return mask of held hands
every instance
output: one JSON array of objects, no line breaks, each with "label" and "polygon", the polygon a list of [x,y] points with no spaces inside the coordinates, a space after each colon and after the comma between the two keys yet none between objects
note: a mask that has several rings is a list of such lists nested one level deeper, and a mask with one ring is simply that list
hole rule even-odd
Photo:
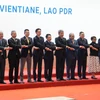
[{"label": "held hands", "polygon": [[83,46],[79,46],[79,48],[84,49],[86,48]]},{"label": "held hands", "polygon": [[62,49],[62,47],[56,47],[56,50],[58,50]]},{"label": "held hands", "polygon": [[21,48],[28,48],[28,46],[24,45],[22,45]]},{"label": "held hands", "polygon": [[75,49],[71,47],[67,46],[65,47],[68,48],[70,50],[74,51]]},{"label": "held hands", "polygon": [[49,51],[53,51],[51,49],[46,47],[45,50]]},{"label": "held hands", "polygon": [[0,50],[0,54],[2,51],[3,50]]},{"label": "held hands", "polygon": [[5,47],[4,50],[12,50],[14,48],[10,47]]},{"label": "held hands", "polygon": [[34,45],[33,49],[38,50],[39,48],[40,47],[35,47]]},{"label": "held hands", "polygon": [[98,49],[94,47],[91,45],[90,44],[90,48],[92,48],[94,50],[98,51]]}]

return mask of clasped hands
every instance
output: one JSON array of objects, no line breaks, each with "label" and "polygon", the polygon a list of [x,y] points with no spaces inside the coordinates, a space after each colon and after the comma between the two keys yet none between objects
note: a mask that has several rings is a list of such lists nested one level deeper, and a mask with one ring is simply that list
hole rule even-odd
[{"label": "clasped hands", "polygon": [[90,44],[90,48],[92,48],[94,50],[98,51],[98,49],[94,47],[91,45]]}]

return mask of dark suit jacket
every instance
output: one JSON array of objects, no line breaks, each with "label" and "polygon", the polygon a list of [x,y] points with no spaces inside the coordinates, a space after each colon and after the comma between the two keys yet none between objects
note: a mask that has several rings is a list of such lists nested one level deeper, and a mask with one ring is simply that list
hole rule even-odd
[{"label": "dark suit jacket", "polygon": [[15,41],[13,38],[9,38],[11,39],[8,39],[8,45],[14,49],[10,50],[9,49],[8,58],[13,59],[17,57],[20,58],[21,57],[19,49],[21,48],[20,40],[16,38]]},{"label": "dark suit jacket", "polygon": [[45,44],[45,47],[47,47],[53,51],[49,51],[45,50],[45,53],[44,58],[47,59],[52,58],[52,60],[54,55],[53,52],[55,49],[56,49],[54,43],[53,42],[49,42],[47,41],[43,44]]},{"label": "dark suit jacket", "polygon": [[77,59],[77,51],[79,47],[79,46],[76,40],[74,40],[74,44],[70,38],[68,41],[67,39],[67,45],[75,49],[74,51],[72,50],[67,49],[66,57],[69,59]]},{"label": "dark suit jacket", "polygon": [[33,52],[33,56],[37,56],[38,55],[43,56],[43,49],[45,49],[44,40],[44,38],[43,37],[39,37],[35,36],[33,39],[33,44],[34,46],[40,48],[38,50],[34,50]]},{"label": "dark suit jacket", "polygon": [[98,43],[99,47],[98,55],[100,58],[100,39],[98,39]]},{"label": "dark suit jacket", "polygon": [[2,53],[0,53],[0,56],[3,56],[4,59],[6,59],[6,50],[3,49],[6,47],[7,47],[7,41],[4,39],[2,39],[2,45],[0,45],[0,50],[2,50]]},{"label": "dark suit jacket", "polygon": [[78,51],[78,56],[82,57],[83,56],[87,56],[88,55],[87,50],[88,46],[89,48],[89,45],[87,39],[84,38],[83,41],[80,37],[77,41],[77,42],[79,46],[83,46],[87,49],[84,49],[79,48]]},{"label": "dark suit jacket", "polygon": [[21,38],[21,45],[27,45],[29,47],[27,48],[22,48],[21,51],[21,57],[27,57],[28,53],[28,49],[30,52],[30,56],[32,56],[32,46],[33,48],[32,38],[30,37],[28,37],[29,41],[29,45],[26,38],[25,36]]},{"label": "dark suit jacket", "polygon": [[55,55],[59,57],[65,57],[66,55],[66,47],[67,43],[66,38],[62,38],[58,37],[55,39],[56,46],[58,47],[62,47],[64,49],[57,50],[55,51]]}]

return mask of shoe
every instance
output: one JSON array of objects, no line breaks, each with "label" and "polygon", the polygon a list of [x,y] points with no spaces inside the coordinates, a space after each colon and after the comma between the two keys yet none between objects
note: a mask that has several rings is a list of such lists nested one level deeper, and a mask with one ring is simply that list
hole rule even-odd
[{"label": "shoe", "polygon": [[12,80],[10,83],[11,84],[13,84]]},{"label": "shoe", "polygon": [[79,80],[82,80],[81,76],[80,78],[79,76]]},{"label": "shoe", "polygon": [[1,81],[0,84],[7,84],[3,81]]},{"label": "shoe", "polygon": [[21,83],[17,81],[16,81],[13,82],[19,84]]},{"label": "shoe", "polygon": [[92,76],[91,79],[97,79],[97,78]]},{"label": "shoe", "polygon": [[43,82],[45,81],[39,80],[37,81],[39,82]]},{"label": "shoe", "polygon": [[66,80],[62,78],[59,80],[65,81],[66,81]]},{"label": "shoe", "polygon": [[47,82],[50,80],[46,79],[46,83]]},{"label": "shoe", "polygon": [[67,80],[72,80],[69,78],[67,78]]},{"label": "shoe", "polygon": [[54,80],[50,79],[49,80],[49,81],[54,82]]},{"label": "shoe", "polygon": [[31,82],[33,81],[29,80],[26,82],[33,83]]},{"label": "shoe", "polygon": [[61,81],[58,77],[57,81]]},{"label": "shoe", "polygon": [[89,79],[85,77],[84,77],[81,79]]},{"label": "shoe", "polygon": [[71,78],[71,80],[78,80],[75,78]]},{"label": "shoe", "polygon": [[34,82],[37,82],[35,79]]}]

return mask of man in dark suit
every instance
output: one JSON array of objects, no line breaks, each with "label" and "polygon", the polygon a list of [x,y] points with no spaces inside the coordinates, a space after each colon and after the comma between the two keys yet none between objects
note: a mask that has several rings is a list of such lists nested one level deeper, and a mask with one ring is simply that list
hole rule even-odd
[{"label": "man in dark suit", "polygon": [[[86,76],[86,70],[87,58],[87,54],[88,56],[87,51],[88,46],[89,47],[87,39],[84,38],[84,32],[81,32],[79,33],[80,37],[77,41],[79,46],[80,46],[82,47],[78,49],[78,73],[79,79],[87,79]],[[81,72],[82,70],[82,74]]]},{"label": "man in dark suit", "polygon": [[[34,50],[33,53],[33,74],[34,82],[38,81],[39,82],[43,82],[41,79],[42,65],[43,51],[44,48],[45,50],[44,39],[41,35],[41,30],[42,29],[38,28],[35,30],[36,34],[36,35],[33,39]],[[38,63],[38,80],[36,80],[36,69]]]},{"label": "man in dark suit", "polygon": [[21,83],[25,83],[23,81],[23,72],[25,64],[25,62],[27,62],[27,66],[28,78],[28,82],[32,82],[31,79],[31,62],[32,52],[33,42],[32,44],[32,39],[33,38],[29,37],[30,31],[29,33],[29,29],[25,29],[24,32],[25,36],[21,38],[21,45],[24,45],[25,47],[21,49],[21,62],[20,73],[20,77]]},{"label": "man in dark suit", "polygon": [[[98,53],[99,59],[100,62],[100,48],[99,49]],[[99,48],[100,46],[100,39],[98,39],[98,42]]]},{"label": "man in dark suit", "polygon": [[5,64],[6,62],[5,63],[6,57],[6,50],[10,50],[12,48],[7,47],[7,42],[3,37],[3,32],[0,32],[0,83],[2,84],[6,84],[4,81],[5,68]]},{"label": "man in dark suit", "polygon": [[47,41],[46,39],[45,46],[45,50],[44,59],[45,65],[45,69],[44,73],[46,81],[53,81],[52,78],[52,71],[53,67],[54,53],[53,52],[56,48],[53,42],[51,42],[51,34],[47,34],[46,37]]},{"label": "man in dark suit", "polygon": [[56,56],[56,77],[58,81],[63,80],[65,80],[63,78],[64,70],[65,62],[66,52],[66,48],[71,49],[73,50],[74,49],[68,46],[67,47],[67,42],[65,37],[64,39],[64,31],[63,30],[59,30],[58,33],[59,36],[55,39],[56,47],[60,47],[63,49],[56,50],[55,54]]},{"label": "man in dark suit", "polygon": [[[12,37],[9,39],[8,40],[8,45],[12,48],[9,52],[8,54],[9,66],[9,78],[10,84],[13,84],[13,79],[14,81],[14,83],[19,83],[18,80],[18,75],[19,65],[20,53],[19,49],[21,48],[20,40],[16,38],[16,31],[12,31],[11,34]],[[13,76],[13,72],[15,68],[14,77]]]},{"label": "man in dark suit", "polygon": [[77,50],[79,47],[76,40],[74,40],[74,34],[72,33],[69,34],[69,39],[67,41],[67,45],[70,47],[74,48],[74,50],[67,49],[66,55],[66,59],[67,71],[67,76],[68,80],[73,79],[71,80],[76,80],[75,75],[75,70],[77,55]]}]

